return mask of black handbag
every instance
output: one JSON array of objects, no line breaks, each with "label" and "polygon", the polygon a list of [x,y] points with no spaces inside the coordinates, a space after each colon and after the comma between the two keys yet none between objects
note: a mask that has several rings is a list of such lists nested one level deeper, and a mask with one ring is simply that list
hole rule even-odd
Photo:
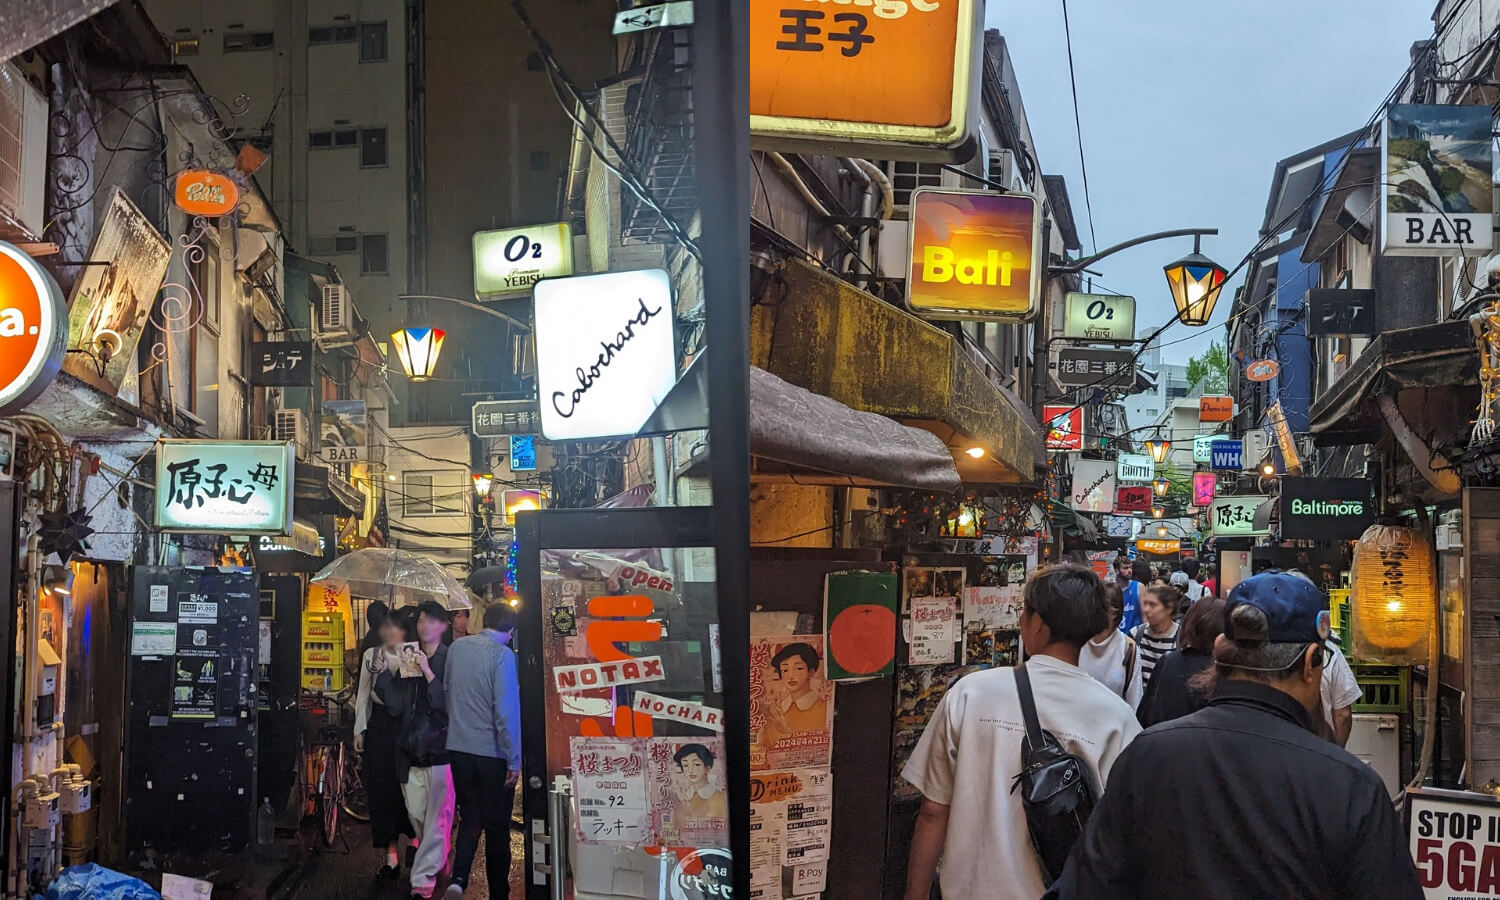
[{"label": "black handbag", "polygon": [[401,746],[411,765],[421,767],[436,765],[446,762],[447,716],[445,711],[432,708],[429,698],[427,683],[421,677],[407,680],[412,683],[405,687],[410,693],[400,738]]},{"label": "black handbag", "polygon": [[1012,793],[1019,789],[1031,840],[1047,882],[1055,881],[1061,875],[1069,853],[1082,835],[1097,798],[1090,771],[1086,763],[1063,748],[1054,736],[1041,728],[1027,671],[1023,663],[1013,670],[1026,729],[1026,738],[1022,750],[1022,770],[1014,779]]}]

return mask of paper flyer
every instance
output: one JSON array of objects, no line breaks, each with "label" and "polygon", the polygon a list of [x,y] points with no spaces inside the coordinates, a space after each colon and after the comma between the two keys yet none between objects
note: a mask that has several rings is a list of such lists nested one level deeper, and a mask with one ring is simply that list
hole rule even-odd
[{"label": "paper flyer", "polygon": [[829,573],[825,579],[823,619],[827,632],[828,678],[833,681],[863,679],[891,675],[894,669],[898,604],[898,579],[893,572],[850,571]]},{"label": "paper flyer", "polygon": [[920,597],[945,597],[958,598],[963,596],[967,578],[966,569],[959,567],[940,567],[906,566],[903,571],[903,611],[910,611],[912,599]]},{"label": "paper flyer", "polygon": [[822,635],[784,635],[773,637],[752,637],[750,651],[751,771],[760,771],[808,766],[828,766],[831,760],[834,687],[824,676]]},{"label": "paper flyer", "polygon": [[652,812],[648,798],[648,775],[644,742],[638,739],[574,736],[570,740],[573,785],[578,811],[578,835],[581,842],[638,845],[652,843]]},{"label": "paper flyer", "polygon": [[829,770],[820,768],[800,768],[751,775],[751,896],[772,900],[818,893],[825,889],[831,834],[832,782]]},{"label": "paper flyer", "polygon": [[665,847],[719,848],[729,846],[728,810],[723,757],[723,738],[655,738],[648,741],[650,765],[650,805],[657,843]]},{"label": "paper flyer", "polygon": [[955,643],[958,638],[956,618],[957,614],[957,602],[955,597],[944,596],[940,597],[913,597],[911,605],[911,629],[909,663],[913,665],[950,663],[955,661]]}]

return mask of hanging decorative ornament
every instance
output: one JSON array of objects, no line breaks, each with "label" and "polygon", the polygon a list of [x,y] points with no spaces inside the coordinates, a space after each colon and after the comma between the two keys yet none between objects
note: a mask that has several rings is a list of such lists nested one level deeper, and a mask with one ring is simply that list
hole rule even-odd
[{"label": "hanging decorative ornament", "polygon": [[91,517],[85,509],[81,507],[71,512],[62,509],[42,514],[39,519],[40,550],[44,558],[55,552],[65,564],[74,556],[86,555],[89,548],[87,538],[95,532],[90,525]]}]

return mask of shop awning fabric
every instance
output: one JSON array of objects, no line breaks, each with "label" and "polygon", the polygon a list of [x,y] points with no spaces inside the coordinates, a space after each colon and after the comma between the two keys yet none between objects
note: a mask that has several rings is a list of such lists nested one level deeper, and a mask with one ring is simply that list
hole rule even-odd
[{"label": "shop awning fabric", "polygon": [[906,426],[880,415],[855,410],[835,400],[798,387],[754,366],[750,371],[750,449],[753,456],[793,466],[850,476],[870,483],[914,488],[946,493],[956,491],[961,485],[960,475],[944,442],[929,431]]}]

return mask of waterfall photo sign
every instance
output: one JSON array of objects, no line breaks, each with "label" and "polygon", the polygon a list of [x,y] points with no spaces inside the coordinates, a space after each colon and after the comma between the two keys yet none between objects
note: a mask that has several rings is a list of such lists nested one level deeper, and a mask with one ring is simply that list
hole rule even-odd
[{"label": "waterfall photo sign", "polygon": [[1479,105],[1396,104],[1389,107],[1381,138],[1385,169],[1381,185],[1381,230],[1386,254],[1424,256],[1475,255],[1493,248],[1493,181],[1492,112],[1488,103]]}]

